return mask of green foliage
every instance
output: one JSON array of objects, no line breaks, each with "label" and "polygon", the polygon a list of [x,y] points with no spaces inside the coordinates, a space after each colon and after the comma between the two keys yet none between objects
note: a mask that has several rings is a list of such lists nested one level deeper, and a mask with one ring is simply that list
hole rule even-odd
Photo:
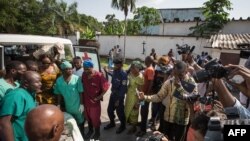
[{"label": "green foliage", "polygon": [[118,9],[124,12],[125,17],[127,17],[128,13],[128,11],[132,12],[134,11],[136,7],[135,4],[136,0],[112,0],[111,6],[116,9]]},{"label": "green foliage", "polygon": [[[140,26],[140,29],[143,29],[141,28],[146,27],[159,24],[161,21],[160,15],[157,9],[153,8],[149,8],[145,6],[144,6],[140,8],[137,8],[134,13],[135,14],[134,16],[134,20],[138,22]],[[147,33],[147,30],[146,31]]]},{"label": "green foliage", "polygon": [[197,25],[197,26],[189,28],[194,32],[191,34],[198,36],[210,36],[210,35],[218,33],[228,21],[228,19],[229,13],[225,11],[227,10],[231,10],[231,4],[230,0],[209,0],[202,5],[204,5],[203,10],[203,14],[205,17],[205,21],[200,24]]},{"label": "green foliage", "polygon": [[96,31],[103,32],[104,30],[103,24],[101,22],[97,22],[99,21],[95,18],[91,16],[88,16],[84,14],[80,14],[80,25],[84,26],[82,27],[87,27],[93,31]]},{"label": "green foliage", "polygon": [[66,54],[65,58],[67,61],[71,61],[73,58],[72,51],[71,53],[70,46],[66,45],[64,49],[65,51],[65,56]]},{"label": "green foliage", "polygon": [[141,30],[141,26],[139,22],[135,20],[128,20],[127,23],[127,34],[130,35],[138,35]]},{"label": "green foliage", "polygon": [[75,2],[70,5],[63,1],[55,0],[0,0],[0,32],[5,33],[10,33],[33,34],[56,35],[66,36],[72,34],[77,30],[83,32],[88,27],[88,31],[85,31],[89,34],[89,30],[94,31],[102,31],[104,26],[100,23],[94,18],[90,16],[87,16],[83,14],[78,14],[77,9],[77,3]]},{"label": "green foliage", "polygon": [[117,19],[116,19],[114,14],[110,14],[106,15],[106,18],[104,19],[108,20],[102,24],[104,24],[104,30],[105,34],[112,35],[120,35],[124,33],[124,22],[122,22]]},{"label": "green foliage", "polygon": [[90,29],[87,27],[85,31],[81,34],[81,38],[84,39],[95,39],[95,32]]}]

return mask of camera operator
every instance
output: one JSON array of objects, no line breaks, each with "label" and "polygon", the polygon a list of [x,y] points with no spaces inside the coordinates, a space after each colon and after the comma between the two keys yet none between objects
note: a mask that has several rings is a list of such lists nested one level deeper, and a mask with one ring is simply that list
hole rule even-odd
[{"label": "camera operator", "polygon": [[[240,103],[229,91],[225,85],[222,79],[215,79],[215,77],[212,81],[214,86],[215,91],[217,92],[220,100],[225,108],[229,107],[233,107],[237,108],[237,110],[241,119],[250,119],[250,112],[242,105]],[[227,81],[235,87],[239,89],[242,93],[248,97],[250,97],[250,90],[249,92],[250,86],[250,70],[242,66],[238,65],[229,65],[224,68],[230,69],[230,72],[228,78],[231,78],[236,75],[241,75],[244,79],[244,81],[243,82],[239,84],[231,81]]]},{"label": "camera operator", "polygon": [[[240,92],[240,93],[240,98],[239,98],[242,105],[244,105],[249,111],[250,109],[250,97],[248,97],[241,93],[243,92]],[[245,62],[244,66],[249,69],[248,70],[250,69],[250,56],[246,62]]]},{"label": "camera operator", "polygon": [[[158,93],[154,95],[147,95],[147,96],[142,92],[139,93],[139,99],[154,102],[158,102],[162,101],[166,99],[167,102],[166,107],[164,114],[165,125],[166,125],[165,129],[165,133],[169,138],[169,140],[182,141],[184,141],[185,138],[186,128],[188,124],[190,115],[190,108],[188,104],[190,99],[189,95],[190,96],[192,96],[197,94],[197,88],[193,78],[188,75],[187,74],[187,65],[185,62],[181,61],[176,61],[174,65],[173,72],[174,76],[166,81],[163,85]],[[188,84],[188,88],[186,87]],[[189,93],[188,95],[185,93]]]}]

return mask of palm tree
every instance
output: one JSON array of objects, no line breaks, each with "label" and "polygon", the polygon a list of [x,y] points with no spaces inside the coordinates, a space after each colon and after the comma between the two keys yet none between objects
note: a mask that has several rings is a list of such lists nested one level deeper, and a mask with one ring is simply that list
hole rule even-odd
[{"label": "palm tree", "polygon": [[54,21],[58,23],[55,23],[59,33],[61,35],[67,36],[69,33],[73,33],[77,26],[75,25],[79,24],[80,20],[80,18],[77,11],[77,3],[75,2],[68,6],[66,2],[62,1],[56,6],[56,7],[52,9],[55,12],[56,16],[56,21]]},{"label": "palm tree", "polygon": [[124,29],[124,53],[123,58],[124,56],[124,62],[125,60],[125,55],[126,39],[126,35],[127,27],[126,29],[127,23],[127,16],[130,9],[130,12],[134,11],[136,7],[135,4],[136,0],[112,0],[111,6],[116,9],[118,9],[122,11],[124,11],[125,18],[124,22],[125,20]]}]

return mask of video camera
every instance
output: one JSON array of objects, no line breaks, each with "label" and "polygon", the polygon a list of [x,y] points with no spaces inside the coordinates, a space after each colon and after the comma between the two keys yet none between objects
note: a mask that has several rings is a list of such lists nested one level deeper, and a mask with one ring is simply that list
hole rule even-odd
[{"label": "video camera", "polygon": [[195,46],[192,46],[192,47],[186,44],[185,44],[181,46],[178,44],[176,44],[178,51],[177,51],[179,55],[184,54],[188,54],[193,52],[195,48]]},{"label": "video camera", "polygon": [[193,79],[194,78],[196,82],[200,83],[202,82],[206,82],[212,79],[213,78],[217,78],[219,79],[223,77],[227,77],[230,71],[227,69],[221,64],[217,58],[212,60],[206,64],[205,64],[204,68],[206,69],[197,72],[193,75]]},{"label": "video camera", "polygon": [[206,133],[204,141],[222,141],[224,140],[223,135],[224,125],[250,125],[250,119],[239,119],[239,115],[236,107],[232,107],[230,108],[226,108],[225,111],[226,114],[228,119],[227,120],[223,120],[219,118],[221,117],[211,117],[208,124],[208,129]]}]

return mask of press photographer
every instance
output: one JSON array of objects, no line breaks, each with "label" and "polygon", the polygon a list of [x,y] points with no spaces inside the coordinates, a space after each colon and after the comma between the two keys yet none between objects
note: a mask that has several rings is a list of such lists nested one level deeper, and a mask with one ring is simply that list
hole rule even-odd
[{"label": "press photographer", "polygon": [[192,46],[192,47],[186,44],[185,44],[181,46],[177,44],[176,43],[177,49],[178,54],[182,56],[182,61],[187,62],[187,56],[190,55],[191,55],[195,48],[195,46]]},{"label": "press photographer", "polygon": [[195,47],[196,46],[192,46],[192,47],[186,44],[185,44],[181,46],[178,44],[176,44],[178,51],[177,51],[179,55],[184,54],[190,54],[194,51]]}]

